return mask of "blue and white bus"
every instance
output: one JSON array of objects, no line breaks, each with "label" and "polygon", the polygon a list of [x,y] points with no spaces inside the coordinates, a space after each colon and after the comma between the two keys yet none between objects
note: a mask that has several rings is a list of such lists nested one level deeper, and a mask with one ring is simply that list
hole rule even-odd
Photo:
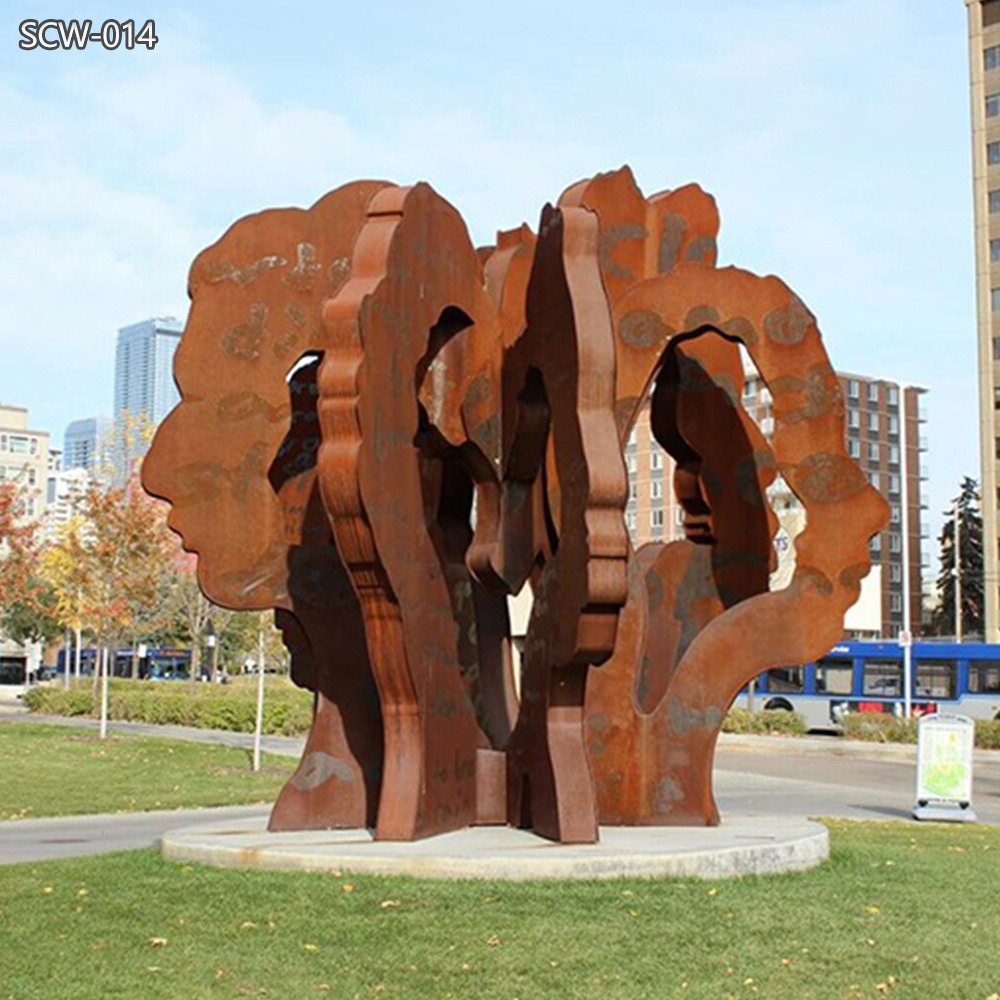
[{"label": "blue and white bus", "polygon": [[[753,693],[753,708],[789,710],[801,715],[810,729],[838,729],[845,714],[852,712],[877,712],[904,715],[904,652],[898,643],[886,641],[849,641],[840,643],[815,663],[773,669],[757,677]],[[942,711],[959,713],[975,719],[1000,719],[1000,645],[983,643],[918,640],[912,646],[911,706],[914,715]],[[748,694],[746,689],[737,697],[736,706],[747,707]]]},{"label": "blue and white bus", "polygon": [[[138,659],[138,674],[139,679],[160,680],[185,679],[189,677],[191,654],[189,649],[170,647],[153,647],[146,650],[144,655]],[[133,655],[132,649],[119,649],[114,651],[111,661],[111,675],[117,677],[130,677]],[[82,649],[80,658],[82,675],[89,676],[94,673],[96,658],[96,649],[87,647]],[[56,672],[58,676],[63,675],[66,651],[63,647],[58,653]],[[75,669],[75,651],[70,651],[70,670],[72,674]]]}]

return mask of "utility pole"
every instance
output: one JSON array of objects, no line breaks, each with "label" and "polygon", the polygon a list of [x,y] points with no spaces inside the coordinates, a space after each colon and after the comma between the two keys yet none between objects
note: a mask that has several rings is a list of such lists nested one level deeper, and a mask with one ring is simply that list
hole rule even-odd
[{"label": "utility pole", "polygon": [[259,620],[258,639],[258,660],[257,664],[258,674],[257,699],[255,725],[253,744],[253,757],[252,770],[258,773],[261,769],[261,751],[263,720],[264,698],[265,657],[264,646],[264,619],[262,614]]},{"label": "utility pole", "polygon": [[954,533],[955,611],[955,633],[957,642],[963,641],[961,576],[960,519],[960,497],[955,500]]}]

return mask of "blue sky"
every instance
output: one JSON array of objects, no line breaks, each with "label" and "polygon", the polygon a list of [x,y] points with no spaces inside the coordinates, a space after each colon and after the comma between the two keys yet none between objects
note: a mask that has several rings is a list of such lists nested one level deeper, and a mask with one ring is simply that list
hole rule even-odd
[{"label": "blue sky", "polygon": [[[966,13],[962,0],[667,0],[602,4],[513,0],[500,4],[441,3],[145,4],[141,9],[103,2],[31,4],[7,1],[0,18],[0,400],[29,406],[32,424],[60,439],[69,420],[110,411],[116,328],[155,315],[185,315],[185,278],[191,258],[239,216],[268,206],[305,205],[349,179],[427,180],[462,211],[477,242],[491,242],[495,229],[536,222],[540,208],[575,180],[628,162],[646,193],[696,180],[716,196],[722,213],[719,261],[782,276],[817,314],[833,363],[841,369],[923,384],[928,395],[932,527],[963,474],[979,476]],[[154,51],[19,52],[16,42],[22,18],[154,18],[159,42]]]}]

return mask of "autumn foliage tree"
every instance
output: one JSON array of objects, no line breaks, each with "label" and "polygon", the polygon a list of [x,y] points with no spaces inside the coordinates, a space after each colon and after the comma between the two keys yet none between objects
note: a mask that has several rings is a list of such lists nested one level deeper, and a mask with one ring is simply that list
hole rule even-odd
[{"label": "autumn foliage tree", "polygon": [[0,630],[16,639],[40,638],[52,628],[50,613],[53,609],[52,595],[38,571],[40,544],[38,524],[24,515],[24,493],[16,484],[2,483],[0,487]]},{"label": "autumn foliage tree", "polygon": [[120,643],[136,648],[142,638],[161,624],[166,613],[166,593],[170,571],[171,543],[158,502],[145,495],[135,484],[120,488],[91,487],[78,505],[78,509],[42,557],[43,571],[54,590],[60,615],[67,626],[92,632],[98,648]]}]

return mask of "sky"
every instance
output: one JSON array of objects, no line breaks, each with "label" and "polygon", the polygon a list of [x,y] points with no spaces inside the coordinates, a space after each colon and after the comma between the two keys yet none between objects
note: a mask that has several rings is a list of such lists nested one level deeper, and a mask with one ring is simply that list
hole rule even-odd
[{"label": "sky", "polygon": [[[576,180],[628,163],[646,194],[696,181],[716,196],[721,212],[720,263],[782,276],[816,315],[835,368],[927,387],[929,478],[926,487],[932,533],[964,474],[979,478],[968,62],[965,4],[960,0],[670,0],[608,3],[507,0],[503,5],[449,2],[145,3],[140,12],[107,2],[31,4],[5,0],[0,24],[0,401],[29,407],[31,428],[50,431],[57,447],[70,420],[111,412],[116,329],[152,316],[186,315],[186,274],[192,258],[241,216],[269,206],[307,205],[351,179],[426,180],[461,210],[476,243],[491,243],[496,230],[537,222],[540,208]],[[154,50],[20,51],[20,21],[43,17],[155,20]]]}]

